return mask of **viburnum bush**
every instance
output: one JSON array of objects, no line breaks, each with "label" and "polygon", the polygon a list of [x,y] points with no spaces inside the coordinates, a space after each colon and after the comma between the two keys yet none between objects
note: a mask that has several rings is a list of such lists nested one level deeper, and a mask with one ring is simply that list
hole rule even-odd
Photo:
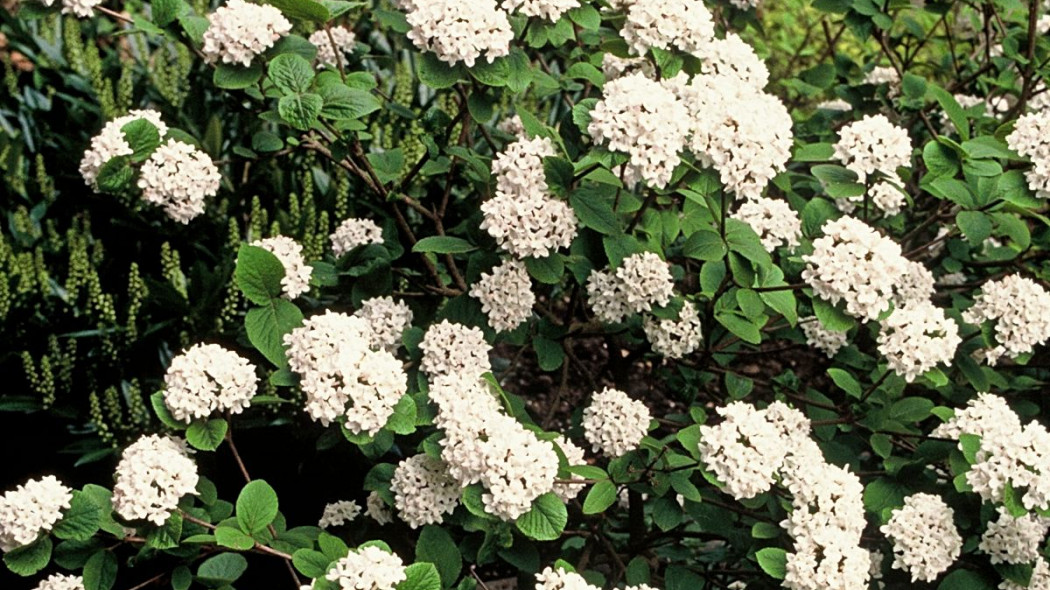
[{"label": "viburnum bush", "polygon": [[[259,587],[325,590],[485,590],[510,584],[540,590],[844,589],[1050,589],[1050,433],[1041,421],[1050,366],[1050,221],[1045,200],[1050,194],[1050,6],[1034,1],[935,2],[687,0],[235,0],[60,0],[18,0],[3,11],[0,169],[4,173],[6,226],[0,240],[1,367],[22,369],[0,410],[37,412],[68,425],[77,464],[111,476],[80,485],[79,471],[41,452],[35,472],[0,495],[0,551],[17,587],[56,590]],[[310,453],[339,460],[323,485],[296,484],[304,460],[253,448],[260,436],[308,441]],[[33,453],[33,433],[20,433],[17,452]]]}]

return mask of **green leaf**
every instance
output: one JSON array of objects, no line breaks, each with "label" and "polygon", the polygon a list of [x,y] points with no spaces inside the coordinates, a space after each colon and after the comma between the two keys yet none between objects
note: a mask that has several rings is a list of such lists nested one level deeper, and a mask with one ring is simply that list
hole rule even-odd
[{"label": "green leaf", "polygon": [[543,258],[526,258],[524,261],[529,274],[538,281],[545,284],[556,284],[560,282],[565,269],[564,258],[561,254],[555,253]]},{"label": "green leaf", "polygon": [[894,403],[890,409],[890,415],[895,419],[904,422],[918,422],[923,420],[930,416],[930,412],[936,404],[926,398],[914,397],[906,397]]},{"label": "green leaf", "polygon": [[254,547],[255,543],[254,539],[239,529],[228,526],[218,526],[214,532],[215,538],[218,545],[242,551],[246,551]]},{"label": "green leaf", "polygon": [[160,421],[166,426],[170,428],[179,430],[185,428],[186,424],[175,419],[166,405],[164,398],[164,392],[155,392],[150,398],[152,408]]},{"label": "green leaf", "polygon": [[831,160],[834,154],[834,146],[830,143],[815,143],[798,146],[794,152],[793,161],[802,162],[827,162]]},{"label": "green leaf", "polygon": [[257,131],[252,137],[252,149],[258,152],[266,153],[278,151],[284,147],[284,142],[279,136],[267,131]]},{"label": "green leaf", "polygon": [[499,87],[507,85],[510,74],[510,64],[507,58],[502,57],[494,59],[490,64],[487,60],[477,60],[473,66],[469,68],[470,74],[481,83],[488,86]]},{"label": "green leaf", "polygon": [[226,435],[229,426],[224,418],[216,418],[207,421],[201,420],[197,420],[190,424],[186,431],[186,438],[188,443],[193,447],[199,450],[208,451],[213,451],[220,446]]},{"label": "green leaf", "polygon": [[617,500],[617,489],[615,484],[609,480],[605,479],[594,484],[588,492],[583,505],[583,514],[597,514],[603,512]]},{"label": "green leaf", "polygon": [[423,52],[418,62],[418,67],[417,72],[420,82],[435,89],[443,89],[452,87],[458,81],[463,78],[462,70],[459,66],[453,67],[442,61],[432,52]]},{"label": "green leaf", "polygon": [[134,152],[129,156],[132,162],[143,162],[160,146],[161,140],[160,133],[156,126],[148,120],[140,118],[125,124],[121,129],[125,140]]},{"label": "green leaf", "polygon": [[560,196],[566,195],[570,189],[573,180],[574,170],[572,163],[565,159],[555,156],[548,156],[543,158],[543,167],[547,184],[550,191],[554,194]]},{"label": "green leaf", "polygon": [[434,564],[440,576],[444,588],[450,588],[459,577],[462,567],[462,560],[460,552],[451,536],[442,527],[433,525],[425,525],[421,532],[415,548],[415,558],[417,562],[428,562]]},{"label": "green leaf", "polygon": [[280,9],[283,14],[289,18],[312,21],[318,23],[324,23],[332,18],[331,14],[325,6],[313,0],[266,0],[268,4],[272,5]]},{"label": "green leaf", "polygon": [[4,553],[3,559],[9,570],[14,573],[21,576],[31,576],[46,567],[50,561],[52,550],[52,541],[46,536],[29,545],[20,547]]},{"label": "green leaf", "polygon": [[904,96],[911,99],[922,99],[927,93],[926,82],[924,78],[910,73],[905,73],[903,77],[901,86]]},{"label": "green leaf", "polygon": [[700,260],[708,261],[721,260],[728,253],[728,248],[720,234],[711,229],[704,228],[696,231],[688,237],[682,248],[682,254],[687,257]]},{"label": "green leaf", "polygon": [[405,568],[405,572],[406,579],[396,586],[396,590],[441,590],[442,586],[442,580],[438,571],[434,564],[422,562],[424,563],[415,563]]},{"label": "green leaf", "polygon": [[173,512],[161,526],[152,527],[148,532],[146,536],[147,540],[147,546],[157,549],[170,549],[178,546],[182,535],[184,520],[180,512]]},{"label": "green leaf", "polygon": [[274,254],[264,248],[243,243],[239,248],[234,275],[235,280],[239,288],[248,300],[259,305],[268,305],[272,299],[280,297],[282,290],[282,282],[286,272],[284,266]]},{"label": "green leaf", "polygon": [[380,152],[369,153],[366,157],[381,183],[385,184],[398,179],[404,163],[404,155],[400,148],[396,148]]},{"label": "green leaf", "polygon": [[852,374],[840,368],[828,368],[827,373],[837,386],[845,391],[851,396],[859,399],[862,394],[862,388]]},{"label": "green leaf", "polygon": [[82,575],[85,590],[110,590],[116,581],[119,565],[116,557],[111,551],[105,550],[96,552],[84,565]]},{"label": "green leaf", "polygon": [[63,512],[63,518],[52,528],[52,534],[59,539],[75,540],[82,541],[90,539],[99,529],[102,513],[102,507],[87,494],[80,491],[73,491],[70,507]]},{"label": "green leaf", "polygon": [[222,553],[208,559],[201,564],[197,571],[197,581],[209,587],[221,587],[231,584],[241,577],[247,568],[247,560],[241,555],[237,553]]},{"label": "green leaf", "polygon": [[530,511],[519,517],[516,523],[517,528],[529,538],[541,541],[547,541],[559,538],[564,529],[568,519],[566,507],[555,494],[549,492],[538,497],[534,501]]},{"label": "green leaf", "polygon": [[272,299],[267,306],[250,309],[245,316],[245,326],[249,341],[269,360],[279,368],[287,368],[287,361],[283,336],[301,324],[304,316],[297,306],[284,299]]},{"label": "green leaf", "polygon": [[171,576],[171,584],[173,590],[188,590],[192,584],[193,578],[192,573],[187,566],[181,565],[173,570]]},{"label": "green leaf", "polygon": [[961,145],[964,152],[972,159],[997,158],[1012,160],[1021,160],[1020,156],[1009,148],[1005,142],[993,136],[981,136],[968,141],[964,141]]},{"label": "green leaf", "polygon": [[218,63],[213,73],[213,82],[217,87],[225,89],[244,89],[255,85],[263,77],[263,69],[261,64],[257,63],[253,63],[247,67]]},{"label": "green leaf", "polygon": [[292,53],[286,53],[274,57],[268,65],[268,75],[271,82],[284,94],[297,94],[304,93],[308,90],[316,75],[313,67],[306,59],[299,55]]},{"label": "green leaf", "polygon": [[813,299],[812,303],[815,314],[822,326],[827,329],[834,332],[845,332],[852,328],[855,324],[855,320],[847,315],[837,307],[822,299]]},{"label": "green leaf", "polygon": [[266,529],[274,520],[278,513],[278,501],[277,494],[270,485],[263,480],[254,480],[246,485],[240,493],[236,502],[236,516],[238,524],[245,533],[256,534]]},{"label": "green leaf", "polygon": [[942,88],[933,84],[928,84],[927,91],[937,101],[948,116],[953,125],[956,129],[961,139],[965,140],[969,139],[969,126],[965,112],[954,98],[953,95]]},{"label": "green leaf", "polygon": [[782,531],[779,527],[771,523],[759,521],[752,525],[751,536],[757,539],[769,539],[779,537]]},{"label": "green leaf", "polygon": [[716,312],[715,319],[732,333],[746,342],[753,344],[757,344],[761,343],[761,333],[758,326],[748,320],[733,313],[721,312]]},{"label": "green leaf", "polygon": [[993,228],[991,220],[987,214],[979,211],[960,211],[956,216],[956,223],[969,242],[973,245],[980,245],[990,236]]},{"label": "green leaf", "polygon": [[590,5],[582,5],[568,11],[569,18],[583,29],[593,31],[599,28],[601,21],[601,17],[597,9]]},{"label": "green leaf", "polygon": [[310,549],[299,549],[293,555],[293,565],[299,572],[308,577],[313,578],[318,578],[325,575],[332,560],[323,553]]},{"label": "green leaf", "polygon": [[117,156],[109,159],[100,169],[95,181],[98,188],[101,192],[110,193],[119,193],[130,188],[135,175],[135,169],[131,167],[129,156]]},{"label": "green leaf", "polygon": [[296,129],[303,130],[308,130],[315,124],[323,106],[323,100],[321,96],[313,93],[301,93],[303,94],[287,95],[281,98],[278,103],[278,112],[282,119]]},{"label": "green leaf", "polygon": [[947,574],[938,586],[938,590],[992,590],[997,587],[985,579],[978,573],[965,569],[958,569]]},{"label": "green leaf", "polygon": [[621,227],[616,215],[613,210],[613,201],[604,188],[592,186],[586,186],[578,189],[569,196],[569,202],[581,224],[603,234],[609,235],[622,233]]},{"label": "green leaf", "polygon": [[181,0],[151,0],[150,4],[151,8],[151,15],[154,23],[161,27],[165,27],[174,22],[182,14],[188,11],[188,6]]},{"label": "green leaf", "polygon": [[756,552],[756,558],[759,565],[764,572],[774,579],[784,580],[786,573],[787,550],[776,547],[767,547]]},{"label": "green leaf", "polygon": [[605,77],[599,69],[589,63],[583,62],[579,62],[571,65],[566,72],[565,76],[570,79],[581,79],[589,81],[595,86],[600,88],[605,83]]},{"label": "green leaf", "polygon": [[384,427],[397,434],[404,435],[410,434],[415,431],[417,412],[417,407],[413,399],[410,395],[404,395],[399,400],[393,409],[393,413]]},{"label": "green leaf", "polygon": [[478,248],[466,240],[462,238],[450,236],[430,236],[420,240],[413,246],[412,251],[417,253],[426,252],[432,252],[438,254],[450,254],[470,252]]},{"label": "green leaf", "polygon": [[334,120],[357,119],[381,109],[381,104],[370,92],[356,88],[351,88],[341,84],[326,84],[317,89],[317,93],[322,97],[323,105],[321,116]]}]

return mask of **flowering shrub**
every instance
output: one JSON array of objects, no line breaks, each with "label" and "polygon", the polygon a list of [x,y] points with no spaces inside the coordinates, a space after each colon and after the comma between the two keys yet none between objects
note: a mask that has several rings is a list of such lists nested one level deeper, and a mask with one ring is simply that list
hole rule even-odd
[{"label": "flowering shrub", "polygon": [[[78,470],[32,448],[46,437],[18,436],[33,466],[0,496],[0,550],[14,586],[53,589],[291,587],[298,590],[472,590],[506,582],[539,590],[735,588],[846,589],[877,588],[1050,589],[1050,435],[1043,418],[1050,326],[1047,195],[1050,191],[1049,8],[1038,2],[929,3],[822,0],[815,3],[681,0],[155,0],[142,2],[20,0],[6,5],[0,40],[7,92],[0,99],[0,158],[8,223],[0,236],[0,322],[6,336],[0,367],[14,377],[0,407],[62,424]],[[320,485],[302,475],[313,460],[331,464]],[[268,457],[262,441],[285,450]]]}]

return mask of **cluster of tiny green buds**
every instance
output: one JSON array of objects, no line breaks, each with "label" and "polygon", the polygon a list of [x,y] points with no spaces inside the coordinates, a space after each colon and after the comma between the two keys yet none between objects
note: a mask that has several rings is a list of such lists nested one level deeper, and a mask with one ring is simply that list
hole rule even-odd
[{"label": "cluster of tiny green buds", "polygon": [[184,299],[188,299],[188,291],[186,278],[181,268],[181,262],[179,253],[171,247],[170,242],[164,242],[161,246],[161,264],[163,277]]}]

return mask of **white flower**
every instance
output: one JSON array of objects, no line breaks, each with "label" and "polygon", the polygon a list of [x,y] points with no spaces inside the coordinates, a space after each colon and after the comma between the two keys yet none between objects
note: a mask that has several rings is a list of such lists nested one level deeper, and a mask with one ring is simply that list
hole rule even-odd
[{"label": "white flower", "polygon": [[539,496],[552,491],[558,473],[559,461],[552,442],[539,440],[534,433],[526,429],[514,418],[504,415],[491,415],[486,429],[488,435],[479,448],[482,467],[480,480],[486,491],[482,496],[482,502],[487,512],[507,521],[512,521],[530,510],[533,501]]},{"label": "white flower", "polygon": [[714,25],[711,14],[701,0],[632,0],[627,6],[626,20],[620,33],[632,51],[638,55],[645,55],[650,48],[670,49],[674,47],[686,52],[696,52],[714,39]]},{"label": "white flower", "polygon": [[290,369],[301,376],[300,385],[307,398],[306,411],[311,417],[326,426],[333,421],[344,417],[346,428],[355,434],[364,431],[373,436],[387,423],[397,403],[407,391],[407,376],[400,361],[385,349],[376,350],[370,337],[369,324],[364,319],[330,311],[324,314],[313,316],[284,337]]},{"label": "white flower", "polygon": [[246,67],[250,65],[254,57],[272,47],[276,41],[290,32],[292,25],[275,6],[249,3],[244,0],[228,0],[225,6],[219,8],[209,16],[209,25],[203,36],[201,50],[208,63],[238,64]]},{"label": "white flower", "polygon": [[352,31],[341,25],[332,26],[329,30],[319,29],[310,35],[309,40],[317,49],[316,64],[317,69],[346,67],[347,57],[354,52],[356,45],[356,36]]},{"label": "white flower", "polygon": [[590,404],[583,412],[582,424],[586,440],[591,444],[594,451],[600,451],[611,457],[619,457],[636,448],[647,433],[651,416],[649,410],[641,401],[633,400],[625,393],[616,389],[606,388],[602,392],[594,394]]},{"label": "white flower", "polygon": [[305,263],[302,246],[289,237],[283,236],[276,236],[257,241],[251,244],[265,249],[275,255],[284,267],[285,274],[281,282],[284,295],[289,299],[293,299],[309,291],[313,268]]},{"label": "white flower", "polygon": [[95,182],[102,166],[111,159],[118,156],[129,156],[133,154],[133,150],[125,138],[122,128],[129,123],[143,118],[157,128],[158,134],[162,137],[168,133],[168,127],[162,120],[159,112],[149,109],[144,110],[132,110],[128,115],[117,118],[107,123],[102,129],[91,141],[91,147],[85,151],[79,166],[79,171],[87,185],[97,190]]},{"label": "white flower", "polygon": [[1032,279],[1018,275],[1010,275],[1001,279],[987,282],[981,288],[981,292],[975,299],[975,305],[963,313],[963,321],[976,325],[992,321],[996,345],[981,352],[988,363],[994,366],[1000,357],[1014,358],[1033,351],[1034,346],[1043,344],[1050,336],[1050,294]]},{"label": "white flower", "polygon": [[500,247],[519,259],[528,257],[543,258],[555,251],[569,246],[577,232],[577,219],[573,210],[567,203],[541,195],[525,197],[506,194],[490,199],[481,204],[483,218],[480,227],[496,240]]},{"label": "white flower", "polygon": [[834,146],[834,155],[844,166],[857,174],[860,182],[864,182],[868,175],[878,172],[885,177],[897,178],[897,168],[910,166],[912,145],[906,130],[894,125],[883,115],[869,115],[842,128],[839,132],[840,139]]},{"label": "white flower", "polygon": [[338,560],[324,576],[328,581],[337,582],[340,590],[392,590],[401,582],[407,578],[402,560],[396,555],[387,552],[376,546],[369,546],[350,551],[347,556]]},{"label": "white flower", "polygon": [[784,245],[793,248],[798,246],[801,235],[801,222],[798,213],[794,211],[786,201],[759,197],[744,200],[731,217],[747,223],[758,235],[763,245],[767,251],[772,252],[779,246]]},{"label": "white flower", "polygon": [[509,54],[509,47],[514,35],[509,22],[507,13],[499,8],[495,0],[474,0],[467,2],[460,0],[401,0],[402,8],[407,10],[406,18],[411,28],[407,36],[420,50],[433,52],[438,58],[450,64],[455,64],[462,60],[467,67],[473,67],[476,61],[483,53],[490,64],[495,58]]},{"label": "white flower", "polygon": [[530,317],[536,298],[531,288],[531,281],[524,263],[516,260],[508,260],[493,269],[491,273],[482,273],[481,278],[470,288],[469,295],[481,302],[483,311],[487,316],[489,325],[498,332],[512,330]]},{"label": "white flower", "polygon": [[662,319],[646,315],[643,319],[643,329],[654,351],[668,358],[682,358],[698,349],[702,343],[702,337],[701,324],[698,311],[693,303],[689,301],[685,301],[677,319]]},{"label": "white flower", "polygon": [[257,388],[255,368],[249,361],[234,352],[214,344],[197,344],[173,359],[165,375],[164,403],[176,420],[187,422],[197,418],[205,418],[217,410],[238,414],[249,406]]},{"label": "white flower", "polygon": [[659,255],[652,252],[644,252],[626,257],[615,273],[629,308],[636,312],[650,311],[653,305],[667,306],[673,293],[674,284],[668,263],[661,259]]},{"label": "white flower", "polygon": [[725,484],[725,491],[736,499],[747,499],[769,490],[780,468],[789,449],[783,442],[779,433],[766,418],[766,412],[757,410],[749,404],[742,402],[734,402],[715,410],[725,419],[716,426],[701,425],[699,447],[700,457],[707,469]]},{"label": "white flower", "polygon": [[1014,129],[1006,138],[1007,145],[1023,157],[1030,159],[1033,167],[1026,173],[1029,188],[1035,192],[1038,197],[1043,198],[1050,196],[1050,140],[1048,136],[1050,132],[1050,110],[1044,110],[1037,112],[1020,116],[1016,121]]},{"label": "white flower", "polygon": [[989,522],[978,548],[989,556],[992,564],[1003,563],[1022,564],[1034,562],[1041,557],[1040,550],[1050,526],[1050,519],[1034,514],[1028,514],[1018,517],[1013,517],[1006,508],[1000,507],[998,520]]},{"label": "white flower", "polygon": [[541,572],[535,575],[537,582],[534,590],[600,590],[599,588],[590,584],[578,573],[566,571],[561,569],[555,569],[548,566]]},{"label": "white flower", "polygon": [[[880,181],[872,185],[868,191],[869,207],[869,213],[873,215],[883,215],[890,216],[898,214],[906,203],[906,198],[904,192],[891,182]],[[853,196],[855,197],[839,198],[834,200],[835,205],[846,214],[852,214],[864,203],[864,196]]]},{"label": "white flower", "polygon": [[502,152],[498,153],[492,163],[491,170],[496,179],[498,196],[508,195],[523,199],[547,195],[548,190],[542,158],[557,155],[550,138],[538,137],[532,139],[520,139],[508,145]]},{"label": "white flower", "polygon": [[391,480],[391,486],[399,516],[413,529],[428,524],[441,524],[445,514],[451,514],[459,502],[460,484],[450,476],[444,462],[430,457],[424,454],[419,454],[404,460],[398,465]]},{"label": "white flower", "polygon": [[621,284],[613,272],[605,272],[596,270],[591,272],[587,280],[586,287],[588,299],[592,310],[599,320],[608,323],[619,323],[632,313]]},{"label": "white flower", "polygon": [[750,45],[742,40],[737,34],[729,32],[724,39],[715,39],[702,46],[695,54],[702,61],[700,70],[703,75],[717,75],[723,77],[731,76],[737,78],[744,85],[760,92],[768,83],[769,73],[763,61],[759,58]]},{"label": "white flower", "polygon": [[344,525],[353,521],[360,514],[361,509],[357,502],[351,501],[337,501],[326,505],[318,524],[319,528],[326,528]]},{"label": "white flower", "polygon": [[82,576],[67,575],[59,574],[54,574],[41,581],[34,590],[85,590],[84,582]]},{"label": "white flower", "polygon": [[946,317],[943,310],[925,300],[906,304],[894,310],[892,314],[882,322],[881,330],[878,336],[878,351],[886,358],[889,368],[910,383],[917,377],[932,369],[938,364],[950,365],[961,339],[958,333],[958,326],[953,319]]},{"label": "white flower", "polygon": [[444,320],[439,323],[433,324],[428,328],[419,346],[423,353],[420,369],[430,377],[463,373],[473,376],[478,376],[492,369],[488,357],[491,347],[484,339],[484,334],[479,329]]},{"label": "white flower", "polygon": [[832,100],[824,101],[818,104],[816,109],[835,112],[847,112],[852,111],[852,105],[848,102],[842,99],[834,99]]},{"label": "white flower", "polygon": [[527,16],[538,17],[554,22],[558,21],[563,14],[567,11],[580,6],[578,0],[503,0],[502,3],[503,8],[512,12],[518,12]]},{"label": "white flower", "polygon": [[184,224],[203,213],[205,198],[215,196],[219,188],[221,175],[209,156],[191,145],[172,139],[156,149],[142,166],[138,186],[143,192],[143,199],[152,204],[161,206],[169,217]]},{"label": "white flower", "polygon": [[954,511],[938,496],[924,493],[919,493],[904,498],[904,507],[894,509],[888,522],[879,528],[891,541],[894,549],[894,561],[891,567],[909,572],[913,582],[920,580],[931,582],[951,566],[961,553],[962,538],[953,522]]},{"label": "white flower", "polygon": [[902,306],[911,303],[920,303],[929,302],[935,291],[935,278],[930,270],[925,267],[921,262],[904,260],[905,271],[899,277],[894,289],[895,293],[893,301],[896,306]]},{"label": "white flower", "polygon": [[900,95],[901,89],[901,77],[893,67],[876,66],[866,74],[863,80],[864,84],[878,85],[887,84],[887,97],[891,99]]},{"label": "white flower", "polygon": [[[90,18],[94,13],[95,7],[101,4],[103,0],[62,0],[62,14],[74,14],[78,17],[83,18]],[[52,5],[54,0],[50,0],[45,3],[46,7]]]},{"label": "white flower", "polygon": [[838,351],[847,344],[847,332],[837,332],[826,329],[817,318],[813,316],[800,318],[799,324],[807,340],[807,344],[821,351],[829,358],[833,358]]},{"label": "white flower", "polygon": [[339,257],[349,252],[355,248],[369,244],[379,244],[383,243],[382,229],[373,221],[369,219],[348,218],[341,223],[329,237],[334,255]]},{"label": "white flower", "polygon": [[670,90],[641,74],[630,74],[611,81],[603,87],[604,97],[591,111],[588,132],[595,141],[614,151],[625,152],[631,157],[624,176],[629,185],[643,179],[651,186],[661,188],[667,185],[674,169],[681,161],[679,153],[685,145],[689,129],[683,122],[689,120],[689,112]]},{"label": "white flower", "polygon": [[112,500],[115,513],[127,520],[147,520],[158,526],[163,525],[176,508],[181,498],[188,494],[195,494],[198,481],[197,466],[189,456],[190,450],[183,439],[147,434],[125,449],[117,468]]},{"label": "white flower", "polygon": [[375,491],[371,491],[366,500],[366,514],[374,520],[380,525],[384,525],[393,522],[393,516],[390,509],[383,500],[381,496]]},{"label": "white flower", "polygon": [[393,353],[401,346],[403,334],[411,325],[413,318],[413,313],[407,304],[401,301],[396,301],[389,296],[371,298],[362,302],[360,309],[355,312],[354,316],[364,319],[368,323],[372,348],[381,348]]},{"label": "white flower", "polygon": [[64,485],[55,476],[46,476],[40,479],[31,479],[0,497],[0,550],[8,552],[19,547],[31,544],[43,534],[47,533],[62,517],[62,511],[69,508],[72,497],[72,490]]},{"label": "white flower", "polygon": [[989,441],[1004,440],[1022,429],[1021,421],[1003,398],[987,393],[979,393],[976,398],[970,400],[966,408],[955,411],[951,419],[934,429],[932,436],[943,438],[958,439],[961,434],[972,434]]},{"label": "white flower", "polygon": [[1045,558],[1041,557],[1035,561],[1033,573],[1028,586],[1022,586],[1010,580],[1005,580],[997,587],[1001,590],[1050,590],[1050,566]]},{"label": "white flower", "polygon": [[[585,465],[585,450],[563,435],[559,435],[555,440],[556,445],[559,447],[566,458],[566,463],[568,467]],[[562,501],[567,503],[576,498],[579,494],[587,485],[583,483],[555,483],[553,491]]]}]

